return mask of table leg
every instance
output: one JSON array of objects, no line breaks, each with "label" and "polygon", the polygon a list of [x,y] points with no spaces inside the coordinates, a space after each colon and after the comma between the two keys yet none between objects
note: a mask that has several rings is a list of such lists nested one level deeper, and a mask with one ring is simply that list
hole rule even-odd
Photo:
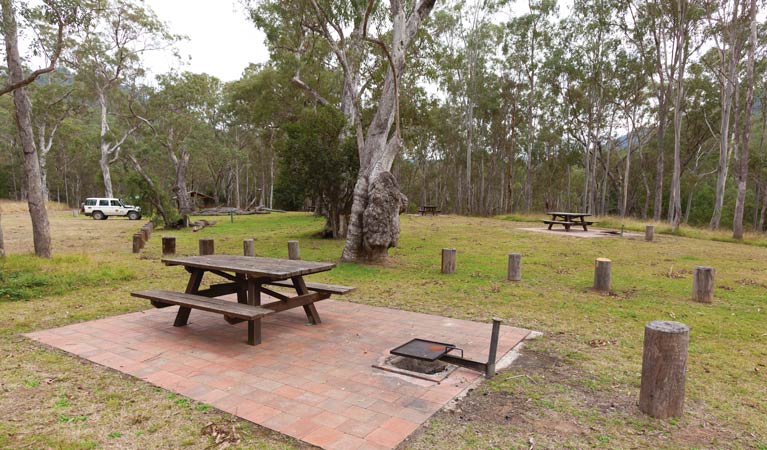
[{"label": "table leg", "polygon": [[[310,324],[315,325],[320,324],[321,320],[319,315],[314,304],[314,303],[303,306],[303,308],[307,316],[307,318]],[[303,278],[299,276],[300,277],[293,277],[292,281],[298,295],[304,295],[309,294],[309,290],[307,288]]]},{"label": "table leg", "polygon": [[238,303],[243,304],[247,304],[248,302],[247,298],[248,292],[247,281],[244,275],[237,274],[238,283],[237,294],[237,299]]},{"label": "table leg", "polygon": [[[247,282],[247,303],[252,306],[260,306],[261,302],[260,295],[261,293],[255,278],[248,277]],[[248,321],[248,345],[257,345],[261,343],[261,318]]]},{"label": "table leg", "polygon": [[[204,271],[200,269],[192,269],[190,277],[185,292],[189,294],[196,294],[198,291],[203,277]],[[191,309],[192,308],[180,306],[176,318],[174,322],[174,326],[178,327],[187,325]]]}]

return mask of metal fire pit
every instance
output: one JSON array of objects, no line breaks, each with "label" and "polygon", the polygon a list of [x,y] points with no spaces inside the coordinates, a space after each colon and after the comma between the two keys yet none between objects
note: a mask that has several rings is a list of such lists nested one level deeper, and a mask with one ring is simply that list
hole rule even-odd
[{"label": "metal fire pit", "polygon": [[[390,350],[390,354],[427,361],[434,361],[439,360],[448,363],[485,373],[486,377],[489,378],[495,374],[495,364],[501,320],[497,318],[493,318],[493,322],[489,353],[487,362],[483,362],[477,361],[463,357],[463,350],[452,344],[438,342],[421,339],[414,339],[402,345]],[[454,350],[459,350],[462,356],[456,356],[448,354]]]},{"label": "metal fire pit", "polygon": [[444,356],[452,350],[460,350],[463,357],[463,351],[452,344],[448,344],[439,342],[420,339],[412,339],[412,340],[394,349],[390,350],[390,353],[395,355],[413,358],[426,361],[434,361]]}]

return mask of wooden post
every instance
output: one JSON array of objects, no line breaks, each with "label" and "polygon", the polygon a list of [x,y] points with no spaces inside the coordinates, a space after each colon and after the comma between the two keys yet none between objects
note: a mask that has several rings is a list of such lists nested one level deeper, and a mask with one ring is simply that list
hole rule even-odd
[{"label": "wooden post", "polygon": [[78,217],[79,215],[79,210],[75,209],[73,210],[72,211],[73,217]]},{"label": "wooden post", "polygon": [[164,256],[171,255],[175,255],[176,249],[176,238],[173,236],[162,236],[162,255]]},{"label": "wooden post", "polygon": [[442,248],[442,257],[441,272],[445,274],[450,274],[455,273],[456,269],[456,260],[457,252],[455,248]]},{"label": "wooden post", "polygon": [[132,249],[133,253],[140,253],[140,251],[143,246],[143,240],[141,234],[137,233],[133,235]]},{"label": "wooden post", "polygon": [[229,216],[230,214],[230,223],[234,223],[234,217],[233,212],[230,211]]},{"label": "wooden post", "polygon": [[299,241],[295,240],[291,240],[289,241],[288,242],[288,255],[289,259],[294,260],[300,260],[300,256]]},{"label": "wooden post", "polygon": [[142,236],[143,241],[146,242],[149,240],[149,233],[146,227],[144,225],[140,230],[140,232]]},{"label": "wooden post", "polygon": [[500,331],[500,327],[502,320],[494,316],[493,321],[490,345],[489,354],[485,374],[486,378],[492,378],[495,374],[496,361],[498,341]]},{"label": "wooden post", "polygon": [[507,279],[510,281],[521,281],[521,263],[522,255],[517,253],[513,253],[508,255],[508,272]]},{"label": "wooden post", "polygon": [[243,242],[244,256],[255,256],[255,254],[254,239],[245,239]]},{"label": "wooden post", "polygon": [[712,303],[714,298],[715,278],[715,270],[713,267],[703,266],[698,266],[694,268],[693,277],[692,297],[694,301],[705,303]]},{"label": "wooden post", "polygon": [[597,258],[595,263],[594,284],[593,286],[594,290],[602,292],[609,292],[611,288],[611,260],[606,258]]},{"label": "wooden post", "polygon": [[653,241],[654,235],[654,225],[647,225],[645,228],[645,241],[649,242]]},{"label": "wooden post", "polygon": [[199,240],[199,255],[210,255],[214,254],[214,239],[208,238],[204,238]]},{"label": "wooden post", "polygon": [[664,321],[653,321],[646,324],[644,336],[644,344],[639,406],[642,412],[656,418],[679,417],[683,411],[686,371],[690,328],[686,325],[678,322]]}]

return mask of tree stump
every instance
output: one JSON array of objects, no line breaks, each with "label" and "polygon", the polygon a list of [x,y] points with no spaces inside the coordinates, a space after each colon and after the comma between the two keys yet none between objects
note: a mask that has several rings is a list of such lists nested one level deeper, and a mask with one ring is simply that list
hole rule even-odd
[{"label": "tree stump", "polygon": [[645,241],[650,242],[652,242],[654,238],[654,225],[647,225],[645,228]]},{"label": "tree stump", "polygon": [[132,252],[135,253],[140,253],[140,251],[143,247],[143,239],[141,235],[142,234],[137,233],[133,235],[132,248]]},{"label": "tree stump", "polygon": [[441,272],[444,274],[450,274],[455,273],[456,269],[456,260],[457,252],[455,248],[442,248],[442,255]]},{"label": "tree stump", "polygon": [[254,239],[244,239],[243,244],[244,256],[255,256],[255,252]]},{"label": "tree stump", "polygon": [[208,238],[204,238],[199,240],[199,255],[210,255],[214,254],[214,239]]},{"label": "tree stump", "polygon": [[611,289],[611,260],[606,258],[597,258],[595,265],[594,282],[593,289],[602,292],[609,292]]},{"label": "tree stump", "polygon": [[664,321],[653,321],[646,324],[644,336],[644,344],[639,406],[642,412],[656,418],[679,417],[683,411],[686,371],[690,328],[686,325],[678,322]]},{"label": "tree stump", "polygon": [[164,256],[171,255],[175,255],[176,249],[176,238],[173,236],[162,236],[162,255]]},{"label": "tree stump", "polygon": [[705,303],[712,303],[714,298],[715,276],[715,270],[713,267],[703,266],[698,266],[694,268],[693,277],[692,297],[694,301]]},{"label": "tree stump", "polygon": [[508,255],[508,274],[507,279],[510,281],[521,281],[521,265],[522,255],[517,253],[513,253]]},{"label": "tree stump", "polygon": [[288,255],[289,259],[294,260],[300,260],[300,256],[299,241],[295,240],[291,240],[289,241],[288,242]]}]

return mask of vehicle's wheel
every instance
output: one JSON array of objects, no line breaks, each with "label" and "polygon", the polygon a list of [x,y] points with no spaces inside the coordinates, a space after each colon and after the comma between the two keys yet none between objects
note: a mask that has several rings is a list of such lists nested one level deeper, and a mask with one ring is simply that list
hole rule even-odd
[{"label": "vehicle's wheel", "polygon": [[92,218],[95,220],[104,220],[106,216],[100,211],[94,211],[92,214]]},{"label": "vehicle's wheel", "polygon": [[127,215],[130,221],[131,220],[137,220],[141,217],[140,216],[136,211],[129,211]]}]

